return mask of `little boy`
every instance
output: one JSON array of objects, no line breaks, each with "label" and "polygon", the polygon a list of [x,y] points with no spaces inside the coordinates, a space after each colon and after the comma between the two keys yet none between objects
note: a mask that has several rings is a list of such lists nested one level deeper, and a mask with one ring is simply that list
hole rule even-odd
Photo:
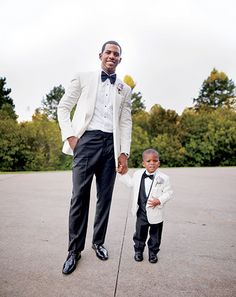
[{"label": "little boy", "polygon": [[159,252],[160,248],[164,215],[164,207],[166,202],[172,198],[173,191],[171,189],[169,177],[158,169],[160,165],[159,156],[158,152],[153,149],[148,149],[143,152],[142,157],[143,161],[142,163],[145,169],[140,169],[135,172],[132,178],[127,174],[123,175],[118,178],[127,185],[133,188],[133,200],[132,213],[137,215],[136,225],[136,229],[133,237],[135,254],[134,259],[139,262],[143,260],[143,253],[148,235],[149,231],[149,238],[147,242],[149,253],[149,263],[156,263],[158,260],[157,253]]}]

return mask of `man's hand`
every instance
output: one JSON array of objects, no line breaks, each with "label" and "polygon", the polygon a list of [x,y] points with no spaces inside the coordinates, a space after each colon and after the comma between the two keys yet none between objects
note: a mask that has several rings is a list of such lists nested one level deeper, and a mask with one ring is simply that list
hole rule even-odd
[{"label": "man's hand", "polygon": [[157,198],[150,198],[149,200],[148,198],[147,204],[148,202],[148,206],[154,208],[156,206],[157,206],[161,204],[160,200]]},{"label": "man's hand", "polygon": [[68,137],[67,139],[72,150],[74,150],[75,147],[78,141],[78,138],[74,136],[70,136],[72,137]]},{"label": "man's hand", "polygon": [[126,155],[123,152],[118,158],[118,165],[117,172],[121,174],[122,175],[126,173],[127,173],[128,169],[128,163],[127,159],[128,159]]}]

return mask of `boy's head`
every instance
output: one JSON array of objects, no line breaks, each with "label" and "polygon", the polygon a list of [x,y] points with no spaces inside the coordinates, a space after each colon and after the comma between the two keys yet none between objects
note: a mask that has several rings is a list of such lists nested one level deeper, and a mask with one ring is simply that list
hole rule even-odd
[{"label": "boy's head", "polygon": [[159,156],[158,152],[156,150],[152,149],[148,149],[144,151],[142,155],[143,163],[142,161],[143,168],[144,166],[149,173],[154,173],[160,165]]}]

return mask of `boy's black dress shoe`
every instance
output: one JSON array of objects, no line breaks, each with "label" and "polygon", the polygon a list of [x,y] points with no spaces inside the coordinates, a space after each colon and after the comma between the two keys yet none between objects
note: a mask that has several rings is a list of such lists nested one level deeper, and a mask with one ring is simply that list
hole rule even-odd
[{"label": "boy's black dress shoe", "polygon": [[143,261],[143,253],[141,252],[135,252],[135,253],[134,257],[135,261],[139,262]]},{"label": "boy's black dress shoe", "polygon": [[108,252],[104,246],[103,245],[93,244],[92,247],[95,251],[96,252],[96,256],[101,260],[107,260],[108,258]]},{"label": "boy's black dress shoe", "polygon": [[151,255],[149,255],[149,262],[155,264],[153,263],[157,263],[158,259],[157,255],[153,254]]},{"label": "boy's black dress shoe", "polygon": [[63,266],[62,273],[67,275],[71,273],[75,270],[77,263],[81,257],[81,253],[80,252],[76,253],[78,252],[69,252],[68,256]]}]

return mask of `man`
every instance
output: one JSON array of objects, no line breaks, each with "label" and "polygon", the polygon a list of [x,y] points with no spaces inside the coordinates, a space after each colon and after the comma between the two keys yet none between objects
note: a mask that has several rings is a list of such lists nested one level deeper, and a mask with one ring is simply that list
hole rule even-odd
[{"label": "man", "polygon": [[[70,86],[58,105],[58,119],[62,134],[63,141],[65,141],[63,149],[64,153],[73,155],[73,187],[69,217],[69,239],[68,256],[63,266],[62,274],[69,274],[73,272],[84,248],[86,236],[89,211],[90,193],[92,180],[94,175],[96,176],[97,198],[92,247],[95,251],[98,258],[102,260],[108,260],[108,252],[104,246],[105,239],[114,184],[117,170],[120,174],[125,174],[128,169],[127,160],[130,150],[132,122],[131,119],[131,90],[127,85],[117,78],[115,73],[117,65],[121,62],[121,47],[116,41],[108,41],[103,46],[99,57],[101,61],[101,71],[97,72],[93,72],[79,73],[71,82]],[[76,105],[72,122],[70,119],[70,115],[72,108]]]}]

